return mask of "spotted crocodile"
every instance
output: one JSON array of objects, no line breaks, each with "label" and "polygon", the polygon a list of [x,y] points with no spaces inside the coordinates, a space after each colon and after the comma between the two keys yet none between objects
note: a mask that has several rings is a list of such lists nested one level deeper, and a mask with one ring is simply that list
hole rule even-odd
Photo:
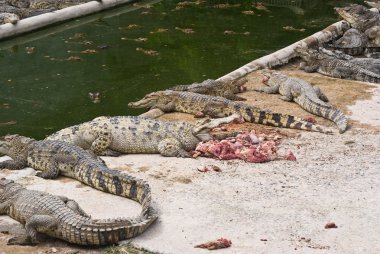
[{"label": "spotted crocodile", "polygon": [[[151,193],[149,184],[142,180],[114,170],[109,169],[104,163],[85,150],[74,145],[59,141],[37,141],[33,139],[17,135],[8,135],[0,138],[0,154],[7,155],[13,159],[0,162],[0,169],[18,170],[29,166],[42,172],[37,172],[37,176],[47,179],[53,179],[61,175],[73,178],[96,189],[109,193],[129,198],[138,202],[142,205],[142,211],[138,217],[129,219],[117,220],[109,224],[95,224],[91,221],[73,217],[72,214],[60,213],[64,220],[64,224],[60,225],[56,231],[47,231],[54,236],[73,243],[84,245],[98,245],[113,244],[120,240],[133,237],[145,231],[154,220],[158,217],[151,206]],[[28,230],[28,224],[25,217],[14,215],[18,218],[22,219]],[[29,212],[31,217],[36,211],[23,211]]]},{"label": "spotted crocodile", "polygon": [[93,220],[85,213],[75,201],[63,196],[57,196],[44,192],[26,189],[19,184],[4,178],[0,178],[0,214],[9,216],[24,225],[26,230],[26,235],[17,236],[8,240],[8,244],[15,245],[34,245],[38,244],[37,233],[42,233],[75,244],[89,246],[95,246],[115,244],[119,241],[133,237],[144,231],[152,222],[152,218],[141,218],[131,219],[123,218],[103,220]]},{"label": "spotted crocodile", "polygon": [[232,101],[221,97],[216,97],[188,92],[168,91],[157,91],[149,94],[139,101],[129,103],[128,106],[134,108],[158,108],[165,112],[174,112],[172,111],[194,114],[201,112],[212,117],[224,117],[233,114],[238,114],[243,117],[245,121],[255,123],[278,127],[288,128],[326,133],[331,133],[331,130],[319,125],[308,122],[294,116],[278,113],[274,113],[241,103]]},{"label": "spotted crocodile", "polygon": [[227,80],[229,81],[207,79],[200,83],[194,83],[190,85],[179,85],[170,88],[167,90],[192,92],[197,93],[215,96],[220,96],[232,100],[239,101],[243,101],[247,99],[237,96],[236,93],[242,92],[246,90],[245,84],[247,83],[247,79],[243,78],[238,80]]},{"label": "spotted crocodile", "polygon": [[263,83],[267,85],[266,87],[261,87],[254,90],[256,91],[271,94],[279,93],[279,94],[283,95],[279,98],[285,101],[294,101],[307,111],[330,120],[337,124],[340,133],[343,133],[347,128],[347,117],[338,109],[333,107],[327,103],[328,99],[318,86],[312,86],[308,81],[278,73],[267,71],[263,72],[264,76]]},{"label": "spotted crocodile", "polygon": [[89,149],[98,155],[107,155],[116,156],[121,154],[138,153],[159,153],[164,156],[181,157],[191,157],[190,151],[194,149],[199,142],[209,140],[213,138],[209,131],[223,123],[229,123],[238,117],[232,116],[220,119],[211,120],[207,119],[199,121],[195,124],[183,122],[170,122],[134,116],[116,116],[114,117],[98,117],[91,121],[63,129],[47,137],[46,140],[58,140],[77,145],[85,149]]},{"label": "spotted crocodile", "polygon": [[348,61],[336,58],[323,53],[318,51],[318,50],[301,47],[297,47],[295,51],[301,58],[303,62],[300,67],[306,72],[317,72],[330,77],[348,79],[374,83],[379,83],[380,79],[380,75],[363,68],[361,66],[351,63]]}]

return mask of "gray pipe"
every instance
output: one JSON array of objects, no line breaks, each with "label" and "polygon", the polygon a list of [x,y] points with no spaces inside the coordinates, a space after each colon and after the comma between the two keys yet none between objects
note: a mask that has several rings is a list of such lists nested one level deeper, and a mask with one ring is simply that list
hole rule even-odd
[{"label": "gray pipe", "polygon": [[91,14],[97,12],[115,7],[115,6],[124,4],[134,1],[132,0],[102,0],[100,1],[93,1],[78,5],[69,7],[59,10],[20,20],[15,24],[4,24],[0,26],[0,40],[1,40],[18,35],[38,29],[47,26]]}]

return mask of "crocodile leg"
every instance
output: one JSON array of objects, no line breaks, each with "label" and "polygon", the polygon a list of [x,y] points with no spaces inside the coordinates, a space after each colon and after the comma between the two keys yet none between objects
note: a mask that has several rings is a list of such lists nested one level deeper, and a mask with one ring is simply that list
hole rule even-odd
[{"label": "crocodile leg", "polygon": [[69,197],[63,196],[56,196],[58,197],[65,203],[67,207],[68,207],[73,211],[78,214],[84,216],[88,218],[91,218],[79,205],[76,201],[68,198]]},{"label": "crocodile leg", "polygon": [[182,145],[177,139],[173,138],[169,138],[162,140],[158,145],[158,150],[162,156],[171,157],[180,157],[187,158],[191,157],[189,153],[182,148]]},{"label": "crocodile leg", "polygon": [[273,85],[275,86],[266,86],[254,89],[254,91],[261,92],[269,94],[274,94],[279,93],[279,86],[277,85]]},{"label": "crocodile leg", "polygon": [[100,127],[98,126],[90,128],[92,133],[97,133],[98,135],[94,141],[92,142],[90,150],[94,152],[94,153],[98,155],[103,153],[110,145],[112,142],[112,136],[110,131],[107,125],[104,125]]},{"label": "crocodile leg", "polygon": [[223,96],[224,98],[235,101],[245,101],[248,100],[244,98],[236,95],[232,93],[228,92],[225,92]]},{"label": "crocodile leg", "polygon": [[34,245],[38,244],[37,236],[37,232],[43,232],[51,230],[54,230],[58,225],[58,219],[48,215],[32,215],[26,222],[25,226],[26,232],[26,236],[19,236],[9,239],[7,243],[9,245]]},{"label": "crocodile leg", "polygon": [[[46,170],[41,172],[38,172],[36,175],[39,177],[46,179],[54,179],[58,177],[60,171],[59,169],[59,165],[60,163],[69,164],[74,159],[72,156],[68,155],[57,154],[52,157]],[[43,170],[45,169],[35,168],[39,170]]]},{"label": "crocodile leg", "polygon": [[7,211],[9,207],[12,203],[11,200],[8,200],[0,204],[0,215],[3,215],[7,214]]},{"label": "crocodile leg", "polygon": [[313,86],[314,89],[319,99],[325,102],[329,102],[329,99],[328,98],[318,86]]},{"label": "crocodile leg", "polygon": [[174,102],[170,102],[166,104],[157,103],[154,107],[153,105],[152,109],[156,108],[160,109],[165,112],[170,112],[174,111],[175,107]]},{"label": "crocodile leg", "polygon": [[24,161],[18,160],[9,160],[1,162],[0,163],[0,169],[18,170],[25,168],[27,165]]},{"label": "crocodile leg", "polygon": [[305,62],[303,62],[301,63],[299,68],[302,70],[304,70],[304,71],[309,73],[316,72],[318,70],[319,66],[317,65],[309,65]]}]

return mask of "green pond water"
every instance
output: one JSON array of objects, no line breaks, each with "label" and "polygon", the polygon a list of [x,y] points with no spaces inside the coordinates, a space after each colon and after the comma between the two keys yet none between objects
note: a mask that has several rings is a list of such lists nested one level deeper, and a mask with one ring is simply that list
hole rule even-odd
[{"label": "green pond water", "polygon": [[[255,59],[279,49],[318,31],[339,19],[334,13],[333,7],[356,1],[336,1],[316,0],[300,1],[294,0],[296,7],[267,6],[268,10],[258,10],[252,6],[252,1],[229,1],[229,8],[224,8],[227,1],[206,1],[181,7],[178,1],[141,2],[73,21],[0,43],[0,135],[14,133],[41,138],[59,129],[86,121],[102,115],[136,115],[145,111],[127,108],[127,103],[142,97],[149,92],[166,88],[176,84],[186,84],[210,78],[217,78]],[[89,96],[89,92],[99,92],[101,96],[101,103],[93,103]],[[283,26],[291,26],[297,29],[305,29],[305,32],[284,30]],[[139,7],[149,2],[149,6]]]}]

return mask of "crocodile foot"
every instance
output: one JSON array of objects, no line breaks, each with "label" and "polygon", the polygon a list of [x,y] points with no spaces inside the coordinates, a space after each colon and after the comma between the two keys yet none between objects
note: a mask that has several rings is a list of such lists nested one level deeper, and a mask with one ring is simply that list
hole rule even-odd
[{"label": "crocodile foot", "polygon": [[15,236],[17,237],[10,238],[7,243],[7,245],[28,245],[33,246],[38,244],[38,241],[32,241],[29,237],[25,236]]}]

